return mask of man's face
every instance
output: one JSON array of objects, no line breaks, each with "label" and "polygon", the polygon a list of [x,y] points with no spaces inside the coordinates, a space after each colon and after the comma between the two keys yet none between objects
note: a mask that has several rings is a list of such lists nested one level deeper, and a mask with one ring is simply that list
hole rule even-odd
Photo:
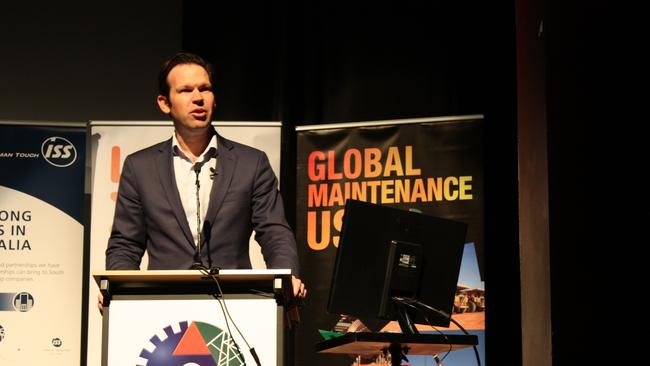
[{"label": "man's face", "polygon": [[174,67],[168,75],[167,80],[169,87],[169,98],[159,95],[157,99],[158,104],[163,113],[170,114],[176,129],[185,132],[197,131],[209,127],[211,122],[214,104],[214,96],[208,73],[203,67],[195,64],[181,64]]}]

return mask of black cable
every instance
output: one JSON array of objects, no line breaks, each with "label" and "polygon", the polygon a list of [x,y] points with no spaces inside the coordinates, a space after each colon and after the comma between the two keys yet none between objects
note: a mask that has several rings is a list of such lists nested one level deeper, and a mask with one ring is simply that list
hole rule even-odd
[{"label": "black cable", "polygon": [[252,294],[267,298],[275,298],[275,295],[272,295],[266,292],[255,289],[250,289],[250,290]]},{"label": "black cable", "polygon": [[[443,311],[434,308],[426,304],[414,299],[410,299],[416,304],[424,307],[448,319],[461,329],[462,332],[467,335],[471,335],[462,326],[462,325],[455,320],[450,315]],[[478,366],[481,366],[480,357],[476,345],[471,345],[474,351]]]},{"label": "black cable", "polygon": [[195,182],[196,188],[196,204],[197,216],[196,214],[197,222],[197,241],[195,251],[194,259],[194,263],[191,268],[194,269],[198,269],[203,266],[201,258],[201,248],[202,242],[201,223],[200,200],[200,181],[199,176],[201,168],[204,163],[194,163],[193,169],[196,174],[196,178]]},{"label": "black cable", "polygon": [[444,356],[441,359],[436,356],[438,355],[434,355],[434,360],[435,358],[437,365],[442,365],[443,362],[445,358],[449,355],[453,348],[453,345],[446,334],[431,324],[431,322],[430,321],[423,310],[413,305],[408,303],[404,303],[404,304],[413,308],[417,310],[421,313],[428,325],[432,328],[438,333],[442,335],[447,343],[448,343],[449,347],[448,351],[446,351]]},{"label": "black cable", "polygon": [[[219,292],[220,293],[215,296],[222,310],[227,329],[229,334],[233,334],[232,333],[229,326],[229,319],[249,349],[249,351],[254,359],[257,365],[261,366],[261,363],[257,354],[254,348],[250,346],[246,339],[242,333],[239,329],[229,313],[224,298],[224,294],[220,286],[218,279],[215,275],[213,271],[205,267],[199,269],[201,273],[212,278],[216,284]],[[238,347],[238,346],[233,339],[233,343]]]},{"label": "black cable", "polygon": [[392,299],[405,305],[413,308],[419,312],[424,318],[428,325],[444,337],[446,341],[449,345],[449,349],[441,359],[434,355],[434,359],[438,365],[442,365],[445,358],[449,355],[453,348],[453,345],[446,334],[431,324],[431,323],[423,310],[408,302],[408,300],[413,300],[399,297],[394,297]]}]

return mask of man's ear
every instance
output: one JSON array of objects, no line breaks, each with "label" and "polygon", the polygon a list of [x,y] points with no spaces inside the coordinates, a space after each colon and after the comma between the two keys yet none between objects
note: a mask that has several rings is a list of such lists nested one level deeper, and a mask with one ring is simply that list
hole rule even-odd
[{"label": "man's ear", "polygon": [[165,114],[169,114],[171,111],[171,106],[167,97],[162,95],[158,95],[156,99],[156,100],[161,111]]}]

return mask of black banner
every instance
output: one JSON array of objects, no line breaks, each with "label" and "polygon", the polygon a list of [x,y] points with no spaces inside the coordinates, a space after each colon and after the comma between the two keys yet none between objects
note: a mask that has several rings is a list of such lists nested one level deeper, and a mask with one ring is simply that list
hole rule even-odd
[{"label": "black banner", "polygon": [[[467,319],[468,329],[484,329],[483,264],[483,200],[482,117],[435,118],[429,122],[384,124],[362,124],[330,129],[298,130],[297,180],[297,238],[303,279],[309,288],[308,305],[304,308],[297,346],[299,365],[349,365],[355,360],[350,357],[314,353],[314,345],[323,339],[317,330],[333,330],[341,318],[339,314],[328,314],[326,308],[333,268],[342,222],[345,201],[349,198],[405,209],[415,210],[431,215],[468,223],[467,243],[473,243],[471,256],[477,269],[463,272],[473,278],[469,285],[460,282],[469,282],[461,274],[454,311]],[[380,331],[388,322],[361,319],[373,331]],[[365,263],[359,263],[359,270],[363,271]]]}]

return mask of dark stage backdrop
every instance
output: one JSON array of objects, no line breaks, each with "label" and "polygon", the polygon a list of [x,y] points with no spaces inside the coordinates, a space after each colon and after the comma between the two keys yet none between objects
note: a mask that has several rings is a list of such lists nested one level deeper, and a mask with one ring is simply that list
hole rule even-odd
[{"label": "dark stage backdrop", "polygon": [[283,124],[281,183],[288,221],[297,229],[294,197],[296,193],[296,139],[294,127],[298,125],[474,114],[484,114],[485,221],[485,274],[490,306],[486,321],[486,363],[507,365],[521,363],[521,337],[519,275],[514,35],[514,2],[488,3],[477,1],[404,1],[360,6],[336,0],[303,2],[281,1],[236,3],[189,1],[183,2],[183,49],[203,55],[216,65],[217,120],[281,120]]}]

